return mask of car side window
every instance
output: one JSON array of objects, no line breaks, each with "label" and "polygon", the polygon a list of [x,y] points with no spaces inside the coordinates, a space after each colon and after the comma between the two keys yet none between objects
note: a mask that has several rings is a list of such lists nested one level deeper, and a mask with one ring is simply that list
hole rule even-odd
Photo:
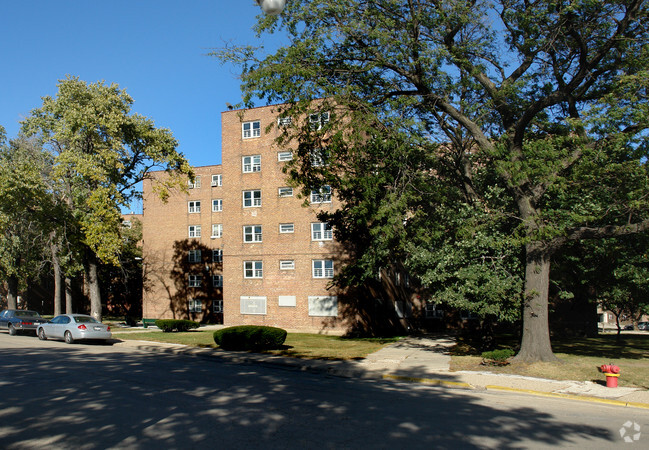
[{"label": "car side window", "polygon": [[0,314],[0,318],[4,318],[7,315],[8,311],[4,310],[6,311],[2,311]]},{"label": "car side window", "polygon": [[65,324],[70,323],[70,318],[66,316],[62,316],[61,318],[61,322],[59,323]]},{"label": "car side window", "polygon": [[63,320],[66,317],[64,316],[58,316],[54,318],[49,322],[55,324],[64,323]]}]

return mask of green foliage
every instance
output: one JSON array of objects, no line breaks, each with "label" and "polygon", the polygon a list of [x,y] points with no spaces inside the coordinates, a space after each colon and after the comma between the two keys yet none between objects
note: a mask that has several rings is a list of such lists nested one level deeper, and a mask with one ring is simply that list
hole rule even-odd
[{"label": "green foliage", "polygon": [[244,325],[225,328],[215,331],[213,336],[216,344],[222,348],[228,350],[267,350],[280,348],[286,339],[287,331],[279,328],[264,326]]},{"label": "green foliage", "polygon": [[510,358],[516,353],[511,349],[507,348],[505,349],[500,349],[489,351],[483,352],[481,355],[484,360],[494,361],[500,363],[506,362]]},{"label": "green foliage", "polygon": [[155,325],[164,332],[183,332],[187,331],[191,329],[195,329],[199,328],[200,324],[194,321],[181,319],[159,319],[155,321]]}]

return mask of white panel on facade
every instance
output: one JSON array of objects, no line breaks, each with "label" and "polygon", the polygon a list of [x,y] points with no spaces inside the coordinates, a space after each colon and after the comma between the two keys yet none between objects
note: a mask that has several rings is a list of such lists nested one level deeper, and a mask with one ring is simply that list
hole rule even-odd
[{"label": "white panel on facade", "polygon": [[309,317],[310,316],[337,317],[338,313],[337,296],[308,296]]},{"label": "white panel on facade", "polygon": [[296,296],[279,296],[279,301],[278,305],[280,306],[291,307],[295,307],[296,305]]},{"label": "white panel on facade", "polygon": [[260,297],[240,296],[240,310],[241,314],[255,314],[266,315],[266,297]]}]

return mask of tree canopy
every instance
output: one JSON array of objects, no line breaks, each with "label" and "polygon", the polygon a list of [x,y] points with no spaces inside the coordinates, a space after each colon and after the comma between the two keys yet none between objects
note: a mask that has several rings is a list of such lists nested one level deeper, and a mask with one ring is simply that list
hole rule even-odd
[{"label": "tree canopy", "polygon": [[[289,3],[282,16],[260,18],[258,33],[283,31],[291,43],[260,59],[252,48],[227,48],[217,53],[224,60],[241,64],[244,99],[249,105],[254,98],[284,104],[284,116],[307,117],[314,112],[314,100],[319,110],[332,112],[325,127],[286,127],[280,145],[298,142],[300,157],[288,172],[307,189],[326,184],[334,187],[346,205],[330,218],[342,240],[350,236],[343,226],[352,225],[364,238],[350,240],[351,245],[365,244],[349,273],[366,273],[395,257],[401,258],[431,288],[433,298],[478,304],[481,311],[502,317],[522,302],[523,334],[518,360],[553,360],[548,327],[548,289],[551,259],[567,242],[647,232],[649,225],[647,157],[649,117],[649,51],[648,6],[645,0],[550,0],[546,1],[418,0],[305,0]],[[326,149],[327,166],[308,161],[313,149]]]}]

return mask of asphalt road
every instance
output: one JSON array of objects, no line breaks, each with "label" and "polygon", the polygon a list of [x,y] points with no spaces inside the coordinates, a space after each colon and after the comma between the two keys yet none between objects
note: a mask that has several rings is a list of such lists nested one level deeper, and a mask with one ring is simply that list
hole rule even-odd
[{"label": "asphalt road", "polygon": [[[480,392],[387,381],[358,380],[251,365],[238,365],[205,358],[142,352],[120,345],[67,344],[0,332],[0,447],[7,449],[62,448],[88,449],[101,448],[157,449],[186,448],[300,448],[527,448],[570,447],[575,448],[649,448],[649,411],[645,410],[499,392]],[[627,445],[619,434],[624,423],[631,423],[624,435],[635,436],[634,423],[640,428],[638,439]]]}]

